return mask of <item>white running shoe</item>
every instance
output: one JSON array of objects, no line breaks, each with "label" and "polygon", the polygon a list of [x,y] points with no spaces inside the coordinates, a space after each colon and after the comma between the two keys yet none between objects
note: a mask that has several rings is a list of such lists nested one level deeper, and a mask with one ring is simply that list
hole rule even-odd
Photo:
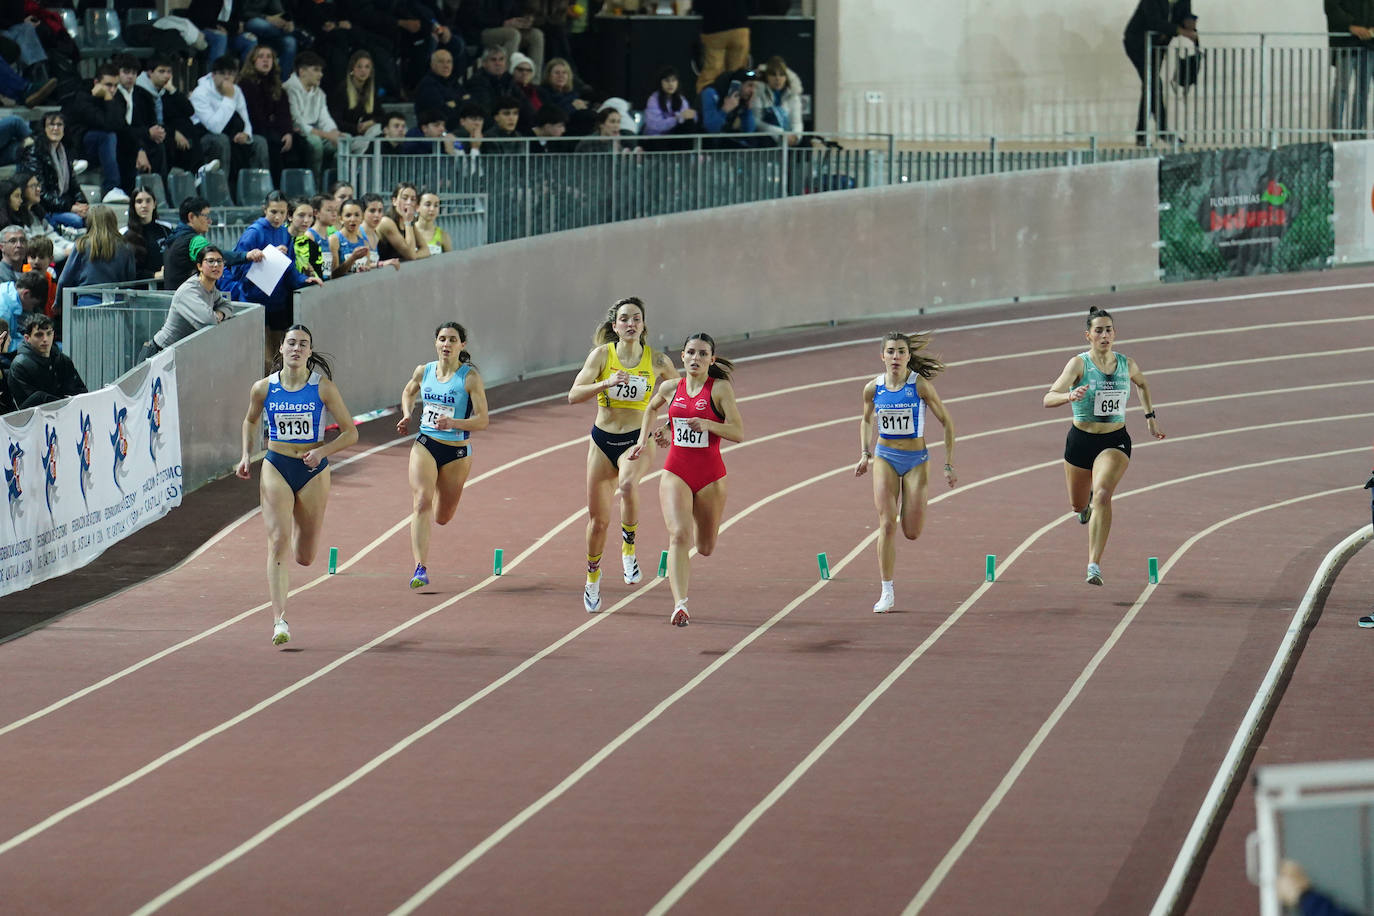
[{"label": "white running shoe", "polygon": [[290,634],[289,627],[285,619],[280,619],[275,622],[272,644],[278,647],[290,641]]},{"label": "white running shoe", "polygon": [[878,601],[873,605],[873,613],[885,613],[892,610],[895,604],[895,592],[891,590],[883,590]]},{"label": "white running shoe", "polygon": [[86,159],[76,159],[72,161],[72,172],[75,176],[79,176],[85,173],[90,165]]},{"label": "white running shoe", "polygon": [[670,624],[679,627],[684,627],[688,625],[689,621],[689,616],[685,604],[675,607],[670,617]]},{"label": "white running shoe", "polygon": [[128,203],[130,199],[125,191],[118,187],[114,187],[102,197],[102,203],[110,204],[111,203]]},{"label": "white running shoe", "polygon": [[584,607],[587,613],[595,613],[599,611],[601,605],[600,588],[599,580],[596,582],[586,582],[584,589]]},{"label": "white running shoe", "polygon": [[1101,570],[1099,564],[1091,563],[1087,565],[1086,583],[1095,586],[1102,586],[1104,582]]},{"label": "white running shoe", "polygon": [[623,574],[625,583],[631,585],[639,583],[642,578],[642,574],[638,564],[636,554],[622,555],[622,556]]}]

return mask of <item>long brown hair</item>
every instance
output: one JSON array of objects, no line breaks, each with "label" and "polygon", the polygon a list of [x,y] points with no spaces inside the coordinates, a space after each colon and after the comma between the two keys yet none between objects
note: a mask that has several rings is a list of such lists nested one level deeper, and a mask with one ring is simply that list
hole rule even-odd
[{"label": "long brown hair", "polygon": [[[331,358],[326,355],[315,351],[313,345],[313,334],[308,327],[302,324],[293,324],[283,334],[293,331],[303,331],[311,340],[312,352],[306,363],[307,373],[318,369],[326,378],[333,379]],[[284,359],[279,349],[274,356],[270,372],[280,372],[284,366]]]},{"label": "long brown hair", "polygon": [[[281,73],[280,60],[275,49],[271,46],[260,42],[254,47],[241,66],[238,77],[240,83],[249,80],[264,86],[273,102],[282,98],[283,88]],[[263,50],[271,51],[273,63],[271,70],[265,75],[259,74],[254,65],[254,60],[258,53]]]},{"label": "long brown hair", "polygon": [[90,208],[87,221],[87,232],[76,243],[76,249],[85,254],[91,261],[107,261],[113,259],[121,248],[127,244],[119,232],[116,214],[109,206],[97,205]]},{"label": "long brown hair", "polygon": [[704,341],[710,346],[712,355],[716,357],[714,361],[708,368],[708,377],[730,380],[735,368],[733,362],[716,354],[717,348],[713,337],[704,332],[697,332],[689,335],[684,341],[683,350],[691,340],[698,339]]},{"label": "long brown hair", "polygon": [[883,343],[890,341],[902,341],[907,345],[910,353],[908,364],[909,370],[929,380],[946,369],[945,364],[937,357],[921,353],[930,343],[931,337],[930,332],[916,332],[906,333],[898,331],[891,331],[884,336]]},{"label": "long brown hair", "polygon": [[[344,77],[345,95],[348,109],[352,110],[357,108],[361,105],[363,112],[372,115],[376,98],[376,63],[369,51],[359,49],[350,56]],[[352,72],[355,64],[362,58],[366,58],[373,63],[373,70],[362,89],[356,88],[353,81]]]},{"label": "long brown hair", "polygon": [[636,306],[641,311],[641,317],[645,319],[645,323],[642,327],[639,343],[643,346],[647,346],[647,316],[644,304],[640,298],[632,296],[618,299],[608,308],[605,319],[597,328],[593,336],[594,344],[618,343],[619,339],[614,327],[618,311],[623,306],[628,304]]}]

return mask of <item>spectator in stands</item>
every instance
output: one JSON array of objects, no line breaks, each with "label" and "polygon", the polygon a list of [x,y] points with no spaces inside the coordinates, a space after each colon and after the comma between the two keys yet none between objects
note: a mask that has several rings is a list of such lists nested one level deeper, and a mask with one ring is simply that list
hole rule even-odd
[{"label": "spectator in stands", "polygon": [[[456,156],[459,152],[457,140],[447,128],[447,119],[444,111],[436,110],[421,111],[417,116],[417,126],[407,131],[406,137],[417,138],[405,144],[404,152],[412,154],[433,154],[437,148],[447,154]],[[444,141],[437,144],[430,142],[417,142],[418,138],[438,139]]]},{"label": "spectator in stands", "polygon": [[[464,99],[481,105],[485,110],[494,112],[497,99],[515,96],[516,91],[514,79],[507,70],[508,59],[505,49],[495,46],[487,47],[483,56],[481,65],[464,85]],[[529,119],[532,124],[532,114]]]},{"label": "spectator in stands", "polygon": [[436,224],[440,209],[440,199],[438,193],[427,188],[421,190],[414,223],[415,235],[418,242],[425,245],[430,256],[454,250],[452,240],[448,232]]},{"label": "spectator in stands", "polygon": [[439,111],[444,114],[447,126],[452,128],[457,126],[457,110],[462,101],[463,91],[459,78],[454,74],[454,57],[448,50],[438,49],[430,57],[430,69],[419,82],[414,93],[415,111]]},{"label": "spectator in stands", "polygon": [[170,240],[174,227],[158,219],[157,200],[149,188],[138,188],[135,193],[128,209],[124,236],[134,253],[138,279],[161,278],[166,248]]},{"label": "spectator in stands", "polygon": [[[431,48],[435,11],[417,0],[337,0],[340,11],[352,24],[355,31],[361,30],[374,43],[364,46],[371,48],[377,67],[377,74],[386,95],[399,100],[404,98],[403,85],[414,85],[419,79]],[[399,58],[403,63],[406,72],[403,77],[390,63]]]},{"label": "spectator in stands", "polygon": [[[144,117],[149,113],[140,110],[135,104],[134,94],[136,81],[141,71],[139,61],[130,54],[117,54],[110,60],[118,69],[118,80],[114,88],[114,101],[118,104],[122,118],[130,131],[137,145],[136,168],[138,172],[156,172],[164,175],[167,170],[165,150],[161,143],[154,138],[163,132]],[[132,186],[124,189],[127,193],[133,190]]]},{"label": "spectator in stands", "polygon": [[[1358,0],[1326,0],[1324,5],[1331,52],[1331,64],[1335,69],[1330,115],[1330,124],[1333,131],[1365,130],[1370,83],[1374,78],[1374,68],[1371,64],[1371,44],[1374,40],[1374,5]],[[1351,80],[1356,82],[1353,113],[1349,109]],[[1339,132],[1333,139],[1340,140],[1353,139],[1352,135]]]},{"label": "spectator in stands", "polygon": [[78,148],[83,150],[87,158],[99,162],[102,176],[101,191],[103,198],[110,202],[128,202],[127,190],[132,189],[136,169],[147,171],[150,167],[146,154],[142,151],[127,119],[123,100],[118,97],[119,67],[110,61],[100,67],[89,92],[77,92],[68,100],[64,113],[64,122]]},{"label": "spectator in stands", "polygon": [[[752,134],[758,129],[752,105],[752,100],[757,87],[752,71],[738,70],[722,75],[702,92],[700,104],[703,126],[707,133],[726,135]],[[766,138],[739,136],[731,136],[715,141],[716,145],[727,147],[745,147],[772,145]]]},{"label": "spectator in stands", "polygon": [[39,313],[30,315],[25,322],[23,341],[15,355],[8,376],[8,385],[15,404],[21,410],[88,392],[86,387],[70,358],[54,347],[54,325],[52,319]]},{"label": "spectator in stands", "polygon": [[46,290],[41,297],[43,301],[42,313],[55,318],[56,325],[56,339],[60,342],[62,338],[60,322],[56,317],[61,315],[56,302],[57,276],[53,263],[54,250],[51,237],[43,236],[32,240],[28,245],[28,257],[23,269],[25,274],[38,273],[46,279]]},{"label": "spectator in stands", "polygon": [[701,132],[696,113],[688,100],[681,91],[679,74],[674,67],[668,66],[659,71],[658,88],[648,99],[644,107],[644,136],[660,136],[670,134],[689,134]]},{"label": "spectator in stands", "polygon": [[[286,331],[294,322],[293,298],[295,290],[309,284],[320,284],[321,279],[301,273],[292,261],[270,292],[263,290],[245,276],[246,268],[241,265],[227,269],[221,283],[234,300],[262,304],[267,331],[264,358],[269,362],[280,347]],[[240,237],[234,249],[246,259],[270,246],[277,247],[283,254],[292,255],[292,240],[285,226],[289,203],[279,191],[271,191],[263,201],[263,215],[249,226]]]},{"label": "spectator in stands", "polygon": [[510,57],[513,82],[517,97],[521,99],[525,107],[535,116],[544,103],[539,93],[539,88],[534,79],[536,71],[531,59],[522,53],[517,52]]},{"label": "spectator in stands", "polygon": [[370,269],[372,248],[368,236],[362,227],[364,210],[361,201],[350,198],[341,206],[339,230],[328,237],[330,249],[331,273],[334,278],[349,273],[363,272]]},{"label": "spectator in stands", "polygon": [[[572,8],[575,4],[569,0],[528,0],[529,8],[533,10],[533,25],[544,34],[544,59],[559,57],[570,60],[573,56],[569,35],[569,21],[572,17]],[[540,73],[540,68],[536,66],[535,72]]]},{"label": "spectator in stands", "polygon": [[216,287],[224,271],[225,255],[217,246],[206,245],[198,252],[196,260],[196,273],[186,278],[176,289],[162,327],[143,345],[139,355],[139,361],[148,359],[202,328],[212,326],[232,317],[234,310],[227,295]]},{"label": "spectator in stands", "polygon": [[189,5],[180,13],[197,26],[206,41],[206,61],[215,62],[228,52],[230,41],[240,38],[242,31],[242,21],[237,4],[223,0],[190,0]]},{"label": "spectator in stands", "polygon": [[268,154],[273,186],[279,186],[282,168],[297,166],[301,161],[300,151],[305,142],[295,132],[289,100],[282,84],[281,72],[274,49],[267,44],[259,44],[250,53],[239,73],[239,88],[245,100],[254,134],[264,139]]},{"label": "spectator in stands", "polygon": [[696,90],[698,94],[702,93],[723,73],[748,67],[750,44],[748,0],[694,0],[693,11],[701,16],[702,65],[697,79]]},{"label": "spectator in stands", "polygon": [[[1177,34],[1197,41],[1197,19],[1191,11],[1191,0],[1140,0],[1124,31],[1123,40],[1124,49],[1141,82],[1141,88],[1135,136],[1137,145],[1145,145],[1148,120],[1146,109],[1147,89],[1145,79],[1147,40],[1151,48],[1164,46]],[[1152,67],[1152,85],[1149,91],[1157,126],[1161,133],[1167,132],[1167,116],[1163,103],[1158,65]]]},{"label": "spectator in stands", "polygon": [[[503,52],[503,59],[507,59],[517,51],[525,51],[535,62],[536,71],[543,67],[545,41],[544,34],[534,23],[534,4],[526,0],[464,0],[458,11],[458,18],[464,35],[471,44],[478,44],[487,49],[497,45]],[[503,87],[502,94],[508,91]]]},{"label": "spectator in stands", "polygon": [[566,131],[568,116],[562,108],[552,105],[542,107],[536,117],[536,121],[533,131],[534,140],[531,144],[531,153],[560,153],[573,151],[573,142],[561,139]]},{"label": "spectator in stands", "polygon": [[[180,221],[166,242],[162,280],[162,288],[175,290],[190,276],[196,273],[195,260],[208,241],[205,235],[208,231],[211,219],[211,205],[202,197],[189,197],[182,201],[178,209]],[[264,256],[261,250],[255,249],[245,253],[233,252],[225,253],[226,266],[237,266],[249,261],[261,261]]]},{"label": "spectator in stands", "polygon": [[16,165],[34,145],[31,128],[24,118],[12,115],[0,117],[0,166]]},{"label": "spectator in stands", "polygon": [[0,106],[12,108],[17,107],[22,103],[24,107],[34,107],[41,104],[58,87],[58,80],[52,77],[31,81],[20,75],[4,58],[0,56]]},{"label": "spectator in stands", "polygon": [[175,167],[195,172],[205,159],[192,140],[196,133],[192,121],[194,113],[190,100],[184,93],[177,92],[172,82],[174,64],[171,58],[156,55],[149,59],[146,68],[136,79],[133,94],[135,118],[148,126],[148,139],[162,147],[162,164],[158,171],[165,178],[170,168]]},{"label": "spectator in stands", "polygon": [[757,128],[764,132],[780,136],[788,146],[807,146],[823,149],[825,145],[821,138],[804,136],[801,98],[803,90],[800,78],[779,55],[768,60],[762,73],[763,81],[757,84],[751,102]]},{"label": "spectator in stands", "polygon": [[324,60],[312,51],[305,51],[297,56],[295,71],[284,85],[294,129],[302,144],[301,151],[304,163],[319,179],[327,163],[332,166],[342,134],[329,111],[325,94],[320,87],[323,76]]},{"label": "spectator in stands", "polygon": [[407,133],[407,123],[405,115],[398,112],[387,115],[381,137],[382,141],[379,145],[379,152],[383,155],[390,155],[407,154],[411,152],[411,144],[405,140]]},{"label": "spectator in stands", "polygon": [[[77,240],[74,252],[67,260],[59,277],[58,294],[59,299],[64,289],[102,284],[124,283],[136,279],[138,271],[133,249],[120,234],[116,214],[109,206],[98,205],[90,209],[87,232]],[[76,304],[81,306],[99,303],[101,296],[93,294],[78,297]]]},{"label": "spectator in stands", "polygon": [[328,195],[334,198],[338,204],[341,213],[343,204],[348,200],[354,199],[355,195],[353,185],[345,181],[336,181],[328,189]]},{"label": "spectator in stands", "polygon": [[281,68],[288,73],[292,72],[298,44],[294,34],[295,24],[287,16],[281,0],[240,0],[239,7],[243,20],[243,30],[256,36],[259,43],[269,45],[281,60]]},{"label": "spectator in stands", "polygon": [[292,253],[297,270],[306,275],[324,280],[322,249],[311,233],[315,218],[314,207],[310,200],[301,198],[290,202],[287,230],[292,240]]},{"label": "spectator in stands", "polygon": [[[518,129],[521,116],[521,106],[519,100],[511,95],[496,100],[492,117],[494,127],[485,135],[489,139],[516,140],[529,136]],[[494,155],[524,154],[524,144],[511,142],[487,144],[487,154]]]},{"label": "spectator in stands", "polygon": [[474,156],[480,152],[486,121],[486,110],[481,106],[472,102],[465,102],[459,109],[459,126],[456,134],[459,139],[459,145],[460,151]]},{"label": "spectator in stands", "polygon": [[365,151],[368,145],[365,141],[379,135],[384,125],[381,119],[381,109],[377,96],[372,57],[366,50],[358,50],[350,57],[347,75],[328,96],[328,104],[331,115],[341,130],[353,136],[352,152],[360,154]]},{"label": "spectator in stands", "polygon": [[43,139],[30,146],[23,167],[38,176],[40,184],[40,200],[53,226],[83,227],[89,206],[77,178],[76,163],[69,157],[64,143],[65,129],[64,116],[59,112],[46,112],[43,116]]},{"label": "spectator in stands", "polygon": [[0,314],[7,312],[6,322],[9,328],[9,348],[16,351],[24,338],[24,329],[29,319],[35,316],[45,317],[45,304],[48,282],[46,277],[31,272],[19,274],[13,282],[12,299],[9,291],[10,283],[0,284]]},{"label": "spectator in stands", "polygon": [[411,182],[400,182],[394,188],[391,197],[391,207],[375,225],[375,236],[379,258],[384,260],[394,258],[405,261],[428,257],[429,253],[428,247],[417,238],[414,223],[418,206],[419,194],[417,187]]},{"label": "spectator in stands", "polygon": [[[0,230],[0,283],[13,282],[23,273],[23,268],[26,262],[28,248],[27,231],[22,225],[7,223]],[[7,183],[0,183],[0,194],[5,193]],[[20,335],[16,334],[12,337],[16,342]]]},{"label": "spectator in stands", "polygon": [[56,259],[62,262],[71,253],[72,242],[65,237],[57,234],[45,218],[46,214],[40,200],[40,186],[36,174],[23,170],[14,172],[7,184],[0,183],[4,196],[5,224],[14,224],[24,227],[29,238],[47,235],[53,239]]},{"label": "spectator in stands", "polygon": [[204,131],[198,139],[204,156],[228,165],[231,184],[241,168],[267,168],[270,162],[267,144],[263,137],[254,135],[245,97],[238,85],[239,61],[232,56],[226,55],[214,61],[211,72],[200,78],[190,97],[194,111],[193,122]]},{"label": "spectator in stands", "polygon": [[566,59],[556,58],[549,61],[545,66],[543,80],[538,90],[544,104],[554,104],[561,108],[572,118],[577,112],[589,110],[589,104],[582,94],[582,90],[576,82],[571,65]]},{"label": "spectator in stands", "polygon": [[621,139],[621,129],[622,119],[620,110],[612,105],[600,108],[596,116],[596,134],[582,139],[577,145],[575,151],[579,153],[629,152],[639,148],[633,144],[624,144]]},{"label": "spectator in stands", "polygon": [[315,220],[311,229],[312,235],[323,250],[327,250],[327,240],[329,235],[333,233],[338,222],[340,204],[334,197],[327,195],[318,195],[311,199],[311,204],[315,214]]}]

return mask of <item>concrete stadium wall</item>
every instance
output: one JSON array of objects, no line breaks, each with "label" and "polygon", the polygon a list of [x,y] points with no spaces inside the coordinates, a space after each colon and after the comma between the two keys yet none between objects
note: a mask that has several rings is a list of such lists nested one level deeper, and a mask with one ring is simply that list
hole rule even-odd
[{"label": "concrete stadium wall", "polygon": [[317,348],[337,357],[337,380],[354,414],[395,404],[412,369],[433,357],[433,329],[444,320],[459,320],[469,332],[471,351],[488,385],[582,362],[598,318],[609,303],[627,294],[643,297],[653,345],[675,347],[688,332],[704,330],[720,338],[835,319],[854,319],[952,303],[977,302],[1154,282],[1158,276],[1157,164],[1150,160],[912,184],[707,210],[542,236],[464,251],[303,291],[296,305],[297,319],[312,328]]},{"label": "concrete stadium wall", "polygon": [[247,410],[250,387],[263,375],[264,328],[260,306],[253,306],[215,327],[203,329],[175,344],[175,359],[181,431],[183,485],[188,492],[231,471],[240,458],[242,421]]}]

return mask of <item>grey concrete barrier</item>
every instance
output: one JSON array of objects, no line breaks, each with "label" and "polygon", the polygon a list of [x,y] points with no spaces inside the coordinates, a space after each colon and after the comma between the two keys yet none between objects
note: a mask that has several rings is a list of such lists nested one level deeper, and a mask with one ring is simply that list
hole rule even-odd
[{"label": "grey concrete barrier", "polygon": [[242,420],[247,410],[250,387],[263,375],[264,326],[261,306],[247,306],[232,319],[196,332],[174,345],[182,449],[183,487],[188,492],[233,470],[240,457]]}]

